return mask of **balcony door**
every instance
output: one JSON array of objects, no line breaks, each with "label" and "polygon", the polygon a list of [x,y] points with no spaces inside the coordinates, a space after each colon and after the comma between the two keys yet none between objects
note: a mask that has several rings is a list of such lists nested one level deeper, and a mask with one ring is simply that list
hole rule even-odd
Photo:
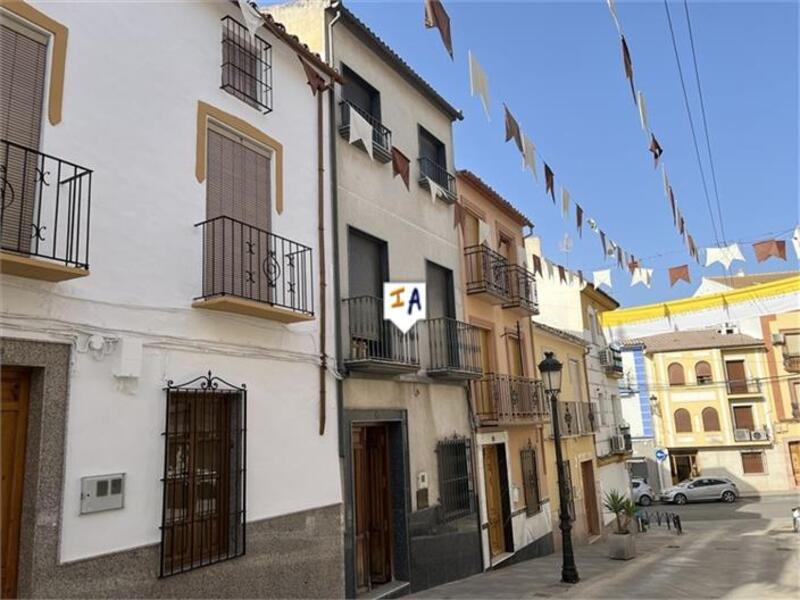
[{"label": "balcony door", "polygon": [[351,227],[348,234],[348,291],[347,309],[352,349],[359,356],[367,355],[377,358],[392,358],[392,339],[396,334],[393,325],[384,322],[382,305],[383,283],[388,280],[388,257],[387,246],[385,242]]},{"label": "balcony door", "polygon": [[459,333],[458,324],[455,320],[455,307],[453,283],[453,275],[451,270],[426,260],[427,307],[429,344],[432,354],[432,363],[445,367],[459,368],[460,364],[459,341]]},{"label": "balcony door", "polygon": [[725,365],[729,392],[733,394],[747,393],[748,387],[746,377],[745,364],[743,360],[739,360],[735,361],[726,361]]},{"label": "balcony door", "polygon": [[342,72],[345,81],[342,91],[342,98],[365,114],[372,117],[377,122],[381,122],[381,114],[380,93],[352,70],[343,65]]},{"label": "balcony door", "polygon": [[30,252],[33,229],[37,185],[41,180],[37,178],[38,154],[42,124],[45,78],[47,62],[47,38],[6,15],[0,15],[0,128],[0,138],[5,142],[0,147],[0,191],[2,206],[2,248],[24,253]]},{"label": "balcony door", "polygon": [[297,267],[293,257],[285,254],[280,242],[268,234],[271,223],[271,158],[269,152],[230,130],[212,125],[207,132],[207,152],[206,223],[204,231],[204,296],[226,294],[269,303],[275,297],[279,279],[288,282],[294,281],[293,270]]}]

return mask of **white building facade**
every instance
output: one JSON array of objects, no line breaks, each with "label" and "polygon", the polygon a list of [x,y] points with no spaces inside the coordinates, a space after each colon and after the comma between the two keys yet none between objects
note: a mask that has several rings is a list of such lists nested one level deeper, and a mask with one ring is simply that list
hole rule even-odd
[{"label": "white building facade", "polygon": [[3,434],[13,422],[15,465],[9,501],[18,527],[4,528],[3,548],[14,548],[13,572],[4,558],[4,591],[22,596],[279,596],[326,597],[342,594],[342,497],[337,446],[336,386],[333,371],[321,371],[322,356],[335,357],[331,319],[325,348],[320,346],[322,314],[332,311],[333,293],[320,296],[320,242],[331,244],[331,184],[317,174],[329,166],[328,105],[308,87],[309,72],[330,85],[336,74],[270,19],[250,23],[236,3],[221,1],[200,3],[4,3],[0,9],[4,105],[0,110],[3,166],[2,293]]}]

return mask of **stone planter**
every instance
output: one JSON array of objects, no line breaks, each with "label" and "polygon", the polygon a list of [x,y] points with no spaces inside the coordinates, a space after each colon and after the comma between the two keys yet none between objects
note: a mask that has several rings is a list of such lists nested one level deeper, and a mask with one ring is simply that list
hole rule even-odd
[{"label": "stone planter", "polygon": [[618,560],[629,560],[635,557],[635,537],[632,533],[624,534],[611,533],[607,538],[608,553],[610,558]]}]

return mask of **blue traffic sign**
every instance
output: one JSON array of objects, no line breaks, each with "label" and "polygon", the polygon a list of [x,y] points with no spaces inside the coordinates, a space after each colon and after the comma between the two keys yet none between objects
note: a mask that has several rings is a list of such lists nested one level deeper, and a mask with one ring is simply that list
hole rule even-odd
[{"label": "blue traffic sign", "polygon": [[658,461],[663,461],[667,458],[668,454],[666,450],[662,449],[657,449],[655,453],[655,456]]}]

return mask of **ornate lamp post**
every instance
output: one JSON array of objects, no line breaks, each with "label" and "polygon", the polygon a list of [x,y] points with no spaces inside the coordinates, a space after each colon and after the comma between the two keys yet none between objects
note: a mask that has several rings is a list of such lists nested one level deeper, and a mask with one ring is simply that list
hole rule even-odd
[{"label": "ornate lamp post", "polygon": [[569,512],[568,498],[570,493],[567,488],[562,455],[560,426],[558,411],[558,396],[561,390],[562,370],[562,364],[554,356],[553,352],[546,352],[544,360],[538,364],[539,371],[543,379],[544,388],[550,400],[551,416],[556,457],[560,505],[559,512],[559,525],[562,535],[562,583],[576,583],[580,580],[575,564],[571,536],[572,527]]}]

